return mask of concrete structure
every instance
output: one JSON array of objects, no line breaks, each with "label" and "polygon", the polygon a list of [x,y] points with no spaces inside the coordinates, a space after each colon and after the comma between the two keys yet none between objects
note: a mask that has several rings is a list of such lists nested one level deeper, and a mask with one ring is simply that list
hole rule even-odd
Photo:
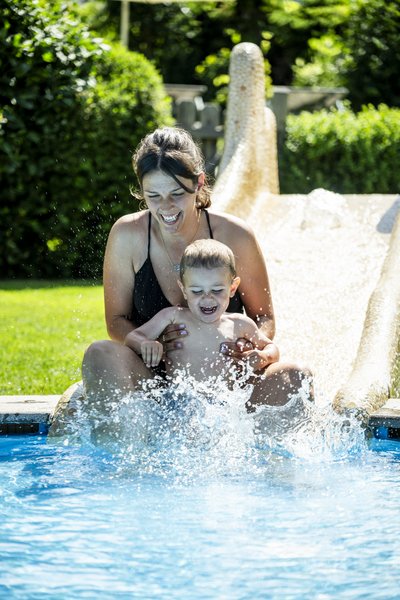
[{"label": "concrete structure", "polygon": [[250,43],[241,43],[233,48],[229,72],[230,80],[223,153],[219,166],[213,193],[213,201],[217,204],[219,209],[236,214],[246,220],[250,208],[256,201],[260,194],[268,192],[275,194],[279,193],[276,122],[272,111],[265,106],[265,78],[262,52],[257,46]]}]

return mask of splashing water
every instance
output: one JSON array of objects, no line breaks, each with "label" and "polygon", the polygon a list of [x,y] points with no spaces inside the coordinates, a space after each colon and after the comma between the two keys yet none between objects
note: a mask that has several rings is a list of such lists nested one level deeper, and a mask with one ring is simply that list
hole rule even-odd
[{"label": "splashing water", "polygon": [[221,378],[199,382],[184,372],[176,373],[169,387],[161,386],[158,380],[144,381],[141,391],[128,394],[111,403],[107,412],[83,404],[78,411],[68,434],[63,440],[65,446],[78,442],[104,449],[109,454],[118,474],[150,475],[182,482],[223,477],[249,476],[264,477],[271,463],[283,458],[332,461],[340,460],[354,452],[362,452],[365,448],[364,433],[358,421],[339,416],[327,407],[319,407],[309,400],[309,383],[304,381],[302,389],[283,406],[263,406],[249,414],[244,407],[252,392],[252,386],[246,382],[246,373],[227,382]]},{"label": "splashing water", "polygon": [[120,471],[169,477],[192,478],[246,473],[261,474],[277,456],[310,461],[332,461],[343,460],[365,450],[364,431],[356,419],[338,415],[331,410],[330,404],[336,390],[349,374],[357,349],[368,299],[376,283],[389,240],[390,226],[379,228],[379,224],[388,212],[390,200],[376,197],[362,204],[359,198],[344,197],[325,190],[315,190],[309,195],[259,199],[248,219],[255,229],[268,264],[277,318],[277,342],[284,360],[289,358],[306,363],[315,373],[315,404],[309,402],[306,387],[283,407],[260,407],[255,414],[248,414],[244,406],[252,390],[243,380],[229,386],[221,380],[198,383],[184,373],[166,390],[149,381],[140,391],[113,402],[105,418],[101,411],[88,413],[82,408],[65,441],[69,443],[79,440],[105,448],[116,460]]},{"label": "splashing water", "polygon": [[[279,204],[283,220],[272,220],[276,225],[262,230],[278,321],[278,342],[285,354],[304,361],[317,371],[317,403],[308,401],[307,385],[283,407],[261,407],[251,415],[244,408],[252,389],[242,379],[229,384],[220,380],[197,383],[182,373],[167,390],[150,381],[138,393],[115,397],[106,414],[98,407],[80,403],[64,438],[36,439],[21,435],[19,440],[0,440],[0,492],[2,522],[0,595],[10,599],[31,598],[154,598],[161,599],[252,598],[389,598],[399,597],[396,575],[399,569],[400,537],[398,502],[400,491],[399,450],[370,452],[360,423],[355,418],[334,414],[329,405],[330,392],[350,367],[356,343],[346,346],[349,337],[360,331],[359,319],[353,328],[343,317],[350,309],[363,315],[365,294],[354,295],[354,288],[370,290],[378,273],[383,239],[372,239],[342,200],[334,197],[328,226],[324,229],[328,198],[324,195],[296,205]],[[327,298],[325,284],[335,284]],[[354,274],[361,274],[361,283],[354,284]],[[258,226],[264,227],[258,213]]]}]

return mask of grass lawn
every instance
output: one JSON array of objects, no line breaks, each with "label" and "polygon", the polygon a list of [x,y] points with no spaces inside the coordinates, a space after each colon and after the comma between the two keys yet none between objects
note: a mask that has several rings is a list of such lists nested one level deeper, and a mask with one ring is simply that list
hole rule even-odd
[{"label": "grass lawn", "polygon": [[[0,394],[60,394],[73,383],[81,379],[81,363],[84,351],[93,340],[108,338],[104,321],[102,285],[91,282],[37,281],[32,280],[16,281],[0,281]],[[398,361],[392,395],[400,396],[400,361]]]},{"label": "grass lawn", "polygon": [[27,280],[23,281],[0,281],[0,394],[61,394],[68,386],[81,378],[80,367],[85,348],[94,340],[107,338],[104,320],[102,285],[89,282],[38,281]]}]

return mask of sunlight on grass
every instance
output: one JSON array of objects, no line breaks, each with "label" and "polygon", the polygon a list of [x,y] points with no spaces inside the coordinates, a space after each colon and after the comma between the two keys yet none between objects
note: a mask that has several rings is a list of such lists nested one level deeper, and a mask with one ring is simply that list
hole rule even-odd
[{"label": "sunlight on grass", "polygon": [[84,350],[94,340],[108,338],[104,321],[103,294],[101,285],[81,285],[75,283],[67,284],[63,282],[0,282],[0,334],[2,342],[0,348],[0,394],[60,394],[71,384],[81,378],[80,368]]}]

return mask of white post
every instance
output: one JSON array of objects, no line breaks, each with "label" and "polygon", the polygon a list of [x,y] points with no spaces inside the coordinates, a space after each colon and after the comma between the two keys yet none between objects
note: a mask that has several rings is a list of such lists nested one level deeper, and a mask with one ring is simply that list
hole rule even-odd
[{"label": "white post", "polygon": [[128,48],[129,30],[130,21],[129,14],[130,9],[129,4],[129,0],[121,0],[121,11],[120,34],[120,38],[121,42],[124,46]]}]

